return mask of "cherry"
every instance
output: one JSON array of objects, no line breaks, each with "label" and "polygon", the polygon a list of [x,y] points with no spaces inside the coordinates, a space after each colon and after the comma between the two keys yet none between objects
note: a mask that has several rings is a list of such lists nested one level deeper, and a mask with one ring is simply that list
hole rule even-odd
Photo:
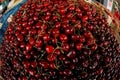
[{"label": "cherry", "polygon": [[56,67],[55,63],[50,63],[50,68],[55,69],[56,69]]},{"label": "cherry", "polygon": [[55,24],[55,28],[59,29],[61,25],[61,23],[60,22],[56,22]]},{"label": "cherry", "polygon": [[93,51],[97,50],[98,47],[97,44],[93,44],[91,48],[92,48]]},{"label": "cherry", "polygon": [[88,28],[88,30],[92,31],[93,30],[93,26],[91,25],[89,25]]},{"label": "cherry", "polygon": [[96,73],[99,75],[103,73],[103,69],[101,68],[99,68]]},{"label": "cherry", "polygon": [[29,68],[30,66],[30,62],[26,61],[24,61],[23,64],[25,68]]},{"label": "cherry", "polygon": [[35,42],[34,38],[30,38],[29,41],[30,45],[34,45],[35,43]]},{"label": "cherry", "polygon": [[32,49],[32,45],[28,44],[26,46],[26,50],[29,51]]},{"label": "cherry", "polygon": [[35,27],[37,28],[41,28],[42,24],[42,22],[40,20],[36,25]]},{"label": "cherry", "polygon": [[23,41],[20,45],[21,48],[25,48],[25,46],[26,46],[24,42]]},{"label": "cherry", "polygon": [[88,74],[85,72],[84,71],[81,75],[82,78],[87,78]]},{"label": "cherry", "polygon": [[81,50],[83,46],[83,44],[81,43],[77,43],[76,45],[76,49],[79,50]]},{"label": "cherry", "polygon": [[80,42],[83,42],[81,43],[85,42],[85,37],[84,36],[80,36],[79,38]]},{"label": "cherry", "polygon": [[33,18],[33,20],[37,21],[38,20],[38,16],[34,15]]},{"label": "cherry", "polygon": [[83,60],[82,65],[84,67],[88,67],[88,61],[87,60]]},{"label": "cherry", "polygon": [[69,47],[70,49],[69,44],[65,43],[62,45],[62,49],[65,51],[69,51]]},{"label": "cherry", "polygon": [[71,36],[71,39],[76,42],[77,41],[79,40],[79,36],[75,34]]},{"label": "cherry", "polygon": [[59,55],[59,60],[65,60],[67,58],[63,55]]},{"label": "cherry", "polygon": [[68,69],[65,69],[63,72],[63,74],[67,76],[68,74],[69,76],[73,73]]},{"label": "cherry", "polygon": [[26,30],[30,30],[31,28],[30,24],[29,26],[28,24],[26,27]]},{"label": "cherry", "polygon": [[23,80],[27,80],[27,77],[23,76],[22,79]]},{"label": "cherry", "polygon": [[62,16],[63,15],[66,13],[66,10],[64,9],[60,9],[59,12]]},{"label": "cherry", "polygon": [[36,67],[38,63],[36,61],[32,61],[31,64],[32,69],[33,68],[37,68]]},{"label": "cherry", "polygon": [[76,52],[73,50],[71,50],[67,55],[68,58],[74,58],[76,56]]},{"label": "cherry", "polygon": [[[16,30],[21,31],[22,29],[22,27],[21,26],[18,26],[17,25]],[[10,32],[10,29],[9,30]]]},{"label": "cherry", "polygon": [[73,14],[71,13],[69,13],[66,15],[68,19],[71,19],[73,16]]},{"label": "cherry", "polygon": [[61,53],[59,49],[56,49],[54,52],[55,55],[60,55]]},{"label": "cherry", "polygon": [[[22,30],[21,33],[23,35],[27,34],[27,30]],[[17,36],[17,35],[16,34],[16,36]]]},{"label": "cherry", "polygon": [[46,43],[47,42],[51,39],[50,38],[49,34],[44,34],[43,39]]},{"label": "cherry", "polygon": [[47,56],[47,60],[51,62],[55,61],[56,59],[56,55],[52,54],[54,55],[50,54]]},{"label": "cherry", "polygon": [[92,36],[91,32],[87,31],[84,33],[84,36],[87,38],[91,38]]},{"label": "cherry", "polygon": [[37,73],[36,72],[34,69],[29,69],[29,74],[33,76]]},{"label": "cherry", "polygon": [[25,27],[27,26],[27,22],[22,22],[22,26]]},{"label": "cherry", "polygon": [[23,35],[19,34],[17,37],[17,40],[21,42],[21,40],[22,42],[24,38]]},{"label": "cherry", "polygon": [[73,34],[73,30],[74,31],[72,27],[68,27],[65,29],[65,33],[69,35],[69,34]]},{"label": "cherry", "polygon": [[58,28],[57,30],[56,28],[52,30],[52,35],[55,37],[59,36],[60,32]]},{"label": "cherry", "polygon": [[52,41],[53,44],[56,44],[57,43],[57,39],[55,38],[53,38]]},{"label": "cherry", "polygon": [[39,63],[43,68],[47,69],[49,67],[49,63],[44,61],[40,61],[40,63]]},{"label": "cherry", "polygon": [[60,41],[63,42],[67,42],[68,41],[68,37],[64,34],[61,34],[60,37]]},{"label": "cherry", "polygon": [[88,20],[88,16],[82,16],[82,21],[84,22]]},{"label": "cherry", "polygon": [[77,12],[78,19],[79,18],[81,18],[83,14],[82,14],[81,10],[80,12]]},{"label": "cherry", "polygon": [[54,47],[50,45],[47,45],[46,48],[45,48],[47,53],[49,54],[53,53],[54,49]]},{"label": "cherry", "polygon": [[35,47],[39,48],[42,47],[43,43],[41,39],[37,39],[39,40],[36,40],[35,45]]},{"label": "cherry", "polygon": [[75,9],[75,7],[73,5],[69,7],[70,12],[71,11],[74,11]]}]

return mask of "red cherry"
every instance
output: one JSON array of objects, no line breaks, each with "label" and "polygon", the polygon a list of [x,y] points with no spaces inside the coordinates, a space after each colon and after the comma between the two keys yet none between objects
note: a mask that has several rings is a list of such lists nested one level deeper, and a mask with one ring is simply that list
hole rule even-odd
[{"label": "red cherry", "polygon": [[40,63],[39,63],[43,68],[47,69],[49,67],[49,63],[44,61],[40,61]]},{"label": "red cherry", "polygon": [[74,7],[73,5],[69,7],[70,12],[71,11],[74,11],[75,9],[75,5]]},{"label": "red cherry", "polygon": [[28,54],[25,54],[26,59],[30,59],[31,57],[31,55],[27,53]]},{"label": "red cherry", "polygon": [[82,21],[84,22],[88,20],[88,16],[82,16]]},{"label": "red cherry", "polygon": [[31,57],[31,55],[27,53],[25,55],[26,59],[30,59]]},{"label": "red cherry", "polygon": [[39,40],[36,40],[35,45],[35,47],[39,48],[42,47],[43,43],[41,39],[37,39]]},{"label": "red cherry", "polygon": [[55,69],[56,67],[55,63],[50,63],[50,68]]},{"label": "red cherry", "polygon": [[29,26],[28,24],[25,29],[28,30],[32,29],[31,28],[30,24]]},{"label": "red cherry", "polygon": [[80,11],[81,12],[77,12],[78,19],[79,18],[83,17],[82,16],[82,12]]},{"label": "red cherry", "polygon": [[74,70],[73,69],[75,68],[75,65],[74,64],[70,64],[70,69]]},{"label": "red cherry", "polygon": [[27,30],[22,30],[21,33],[23,35],[27,34]]},{"label": "red cherry", "polygon": [[72,27],[68,27],[65,29],[65,33],[68,34],[73,34],[74,30]]},{"label": "red cherry", "polygon": [[[21,31],[22,29],[22,27],[21,26],[18,26],[17,25],[16,30]],[[9,31],[10,31],[10,30],[9,29]]]},{"label": "red cherry", "polygon": [[53,38],[52,41],[53,44],[56,44],[57,43],[57,39],[55,38]]},{"label": "red cherry", "polygon": [[87,31],[85,33],[84,31],[84,36],[87,38],[92,38],[92,36],[91,32]]},{"label": "red cherry", "polygon": [[[58,17],[59,16],[53,15],[53,18],[52,16],[53,21],[57,21]],[[55,23],[55,25],[56,25],[56,24]],[[57,28],[57,27],[56,26],[56,28]]]},{"label": "red cherry", "polygon": [[108,56],[106,57],[105,58],[105,62],[108,62],[108,64],[111,60],[112,59]]},{"label": "red cherry", "polygon": [[81,75],[82,78],[86,78],[88,75],[86,72],[82,72]]},{"label": "red cherry", "polygon": [[63,55],[59,55],[59,60],[63,60],[62,61],[66,59],[67,58]]},{"label": "red cherry", "polygon": [[68,37],[64,34],[61,34],[60,37],[60,41],[63,42],[67,42],[68,41]]},{"label": "red cherry", "polygon": [[22,22],[22,26],[25,27],[27,26],[27,22]]},{"label": "red cherry", "polygon": [[53,53],[54,49],[54,47],[50,45],[47,45],[46,48],[46,52],[49,54]]},{"label": "red cherry", "polygon": [[56,49],[54,52],[55,55],[60,55],[60,53],[61,53],[59,49]]},{"label": "red cherry", "polygon": [[66,12],[67,11],[63,8],[64,9],[60,9],[59,12],[61,15],[65,14]]},{"label": "red cherry", "polygon": [[73,14],[71,13],[69,13],[66,15],[68,19],[71,19],[73,16]]},{"label": "red cherry", "polygon": [[97,44],[93,44],[91,48],[92,48],[93,51],[97,50],[98,47]]},{"label": "red cherry", "polygon": [[72,41],[73,41],[75,42],[79,40],[79,36],[75,34],[74,33],[71,37]]},{"label": "red cherry", "polygon": [[69,44],[65,43],[62,45],[62,49],[65,51],[69,51],[69,47],[70,49]]},{"label": "red cherry", "polygon": [[28,80],[27,77],[23,76],[22,79],[23,80]]},{"label": "red cherry", "polygon": [[81,50],[83,46],[83,44],[81,43],[77,43],[76,45],[76,49],[79,50]]},{"label": "red cherry", "polygon": [[28,44],[26,46],[26,50],[29,51],[32,49],[32,45]]},{"label": "red cherry", "polygon": [[81,12],[80,8],[77,7],[75,11],[77,12]]},{"label": "red cherry", "polygon": [[60,32],[59,29],[54,28],[52,31],[52,35],[55,37],[59,36]]},{"label": "red cherry", "polygon": [[46,30],[47,29],[47,25],[46,24],[42,24],[41,28],[42,30]]},{"label": "red cherry", "polygon": [[54,55],[50,54],[48,55],[47,56],[47,60],[51,62],[55,61],[56,59],[56,55],[52,54]]},{"label": "red cherry", "polygon": [[40,20],[36,25],[35,27],[39,29],[40,27],[41,29],[42,22]]},{"label": "red cherry", "polygon": [[25,48],[25,44],[26,46],[25,42],[21,42],[20,45],[21,48]]},{"label": "red cherry", "polygon": [[67,69],[66,68],[63,72],[64,75],[71,75],[72,74],[71,70]]},{"label": "red cherry", "polygon": [[91,32],[93,30],[93,26],[91,25],[89,25],[88,28]]},{"label": "red cherry", "polygon": [[40,74],[36,74],[35,76],[36,78],[40,78],[42,76]]},{"label": "red cherry", "polygon": [[38,16],[34,15],[33,18],[35,21],[38,20]]},{"label": "red cherry", "polygon": [[85,42],[85,37],[84,36],[80,36],[79,39],[81,43]]},{"label": "red cherry", "polygon": [[30,62],[26,61],[25,62],[24,60],[23,65],[25,68],[29,68],[30,66]]},{"label": "red cherry", "polygon": [[36,74],[36,70],[32,69],[30,69],[29,72],[30,75],[34,76]]},{"label": "red cherry", "polygon": [[31,67],[34,68],[36,68],[37,64],[37,62],[36,61],[32,61],[31,63]]},{"label": "red cherry", "polygon": [[73,50],[71,50],[67,55],[68,58],[74,58],[76,56],[76,52]]},{"label": "red cherry", "polygon": [[35,42],[34,38],[30,38],[29,41],[30,44],[33,45],[35,44]]},{"label": "red cherry", "polygon": [[46,43],[48,40],[49,42],[50,38],[49,34],[44,34],[43,39]]},{"label": "red cherry", "polygon": [[55,28],[59,29],[61,25],[61,23],[60,22],[56,22],[55,24]]},{"label": "red cherry", "polygon": [[24,38],[23,35],[19,34],[17,37],[17,40],[21,42],[21,40],[22,42]]},{"label": "red cherry", "polygon": [[104,69],[100,68],[95,72],[99,75],[103,73],[103,70]]},{"label": "red cherry", "polygon": [[83,60],[82,65],[84,67],[88,67],[88,60]]}]

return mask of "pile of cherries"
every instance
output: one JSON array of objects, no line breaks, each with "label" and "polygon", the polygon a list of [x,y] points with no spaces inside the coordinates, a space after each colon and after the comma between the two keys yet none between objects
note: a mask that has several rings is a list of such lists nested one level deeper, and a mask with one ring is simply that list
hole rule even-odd
[{"label": "pile of cherries", "polygon": [[0,48],[0,55],[1,60],[0,61],[1,65],[0,75],[6,80],[118,80],[120,77],[120,46],[114,36],[114,34],[107,22],[107,20],[104,15],[101,14],[99,10],[98,10],[92,5],[81,1],[84,0],[28,0],[19,10],[13,18],[12,22],[10,22],[4,36],[3,42]]}]

